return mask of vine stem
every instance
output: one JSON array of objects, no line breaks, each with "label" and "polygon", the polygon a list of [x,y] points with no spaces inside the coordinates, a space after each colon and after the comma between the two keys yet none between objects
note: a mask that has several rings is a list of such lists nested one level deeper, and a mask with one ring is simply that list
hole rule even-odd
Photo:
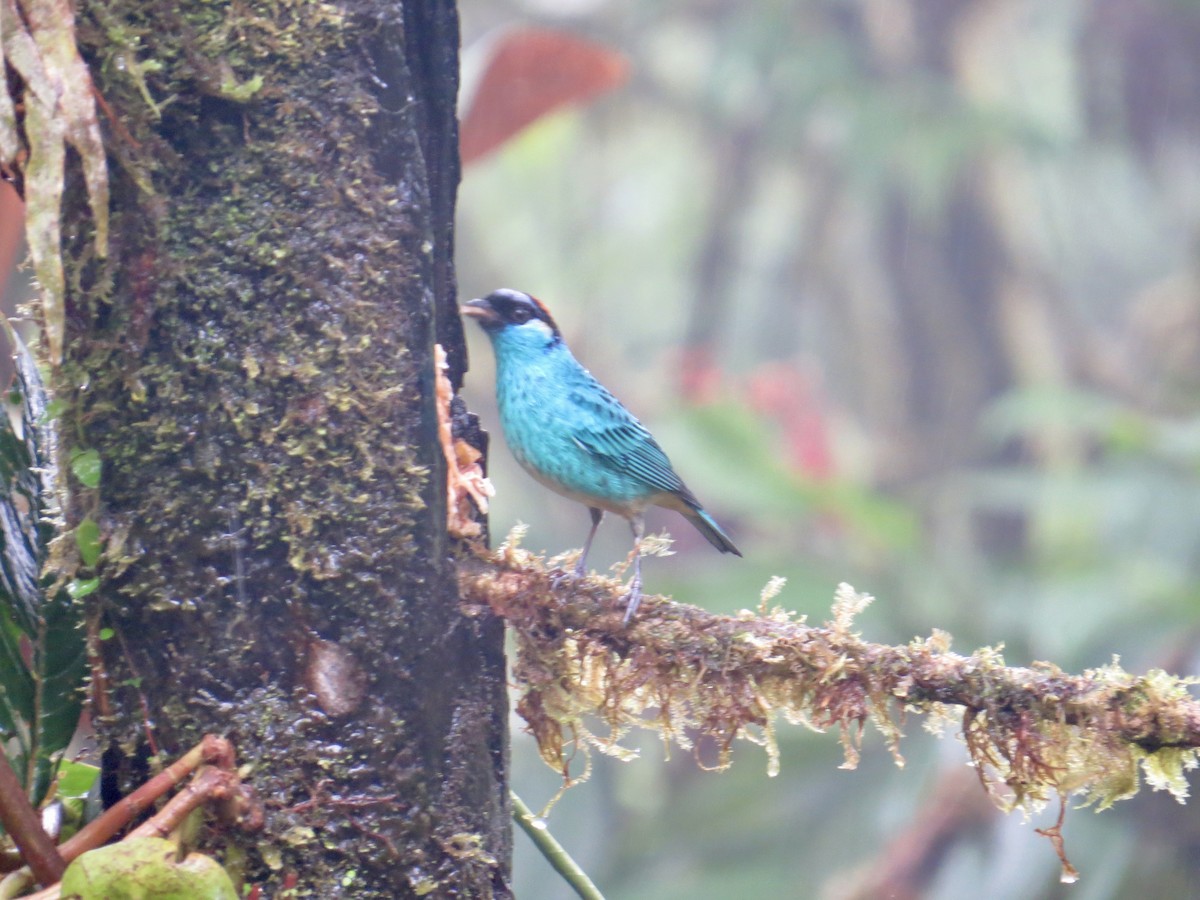
[{"label": "vine stem", "polygon": [[517,794],[510,790],[510,794],[513,810],[513,819],[529,837],[547,861],[564,879],[582,900],[604,900],[602,893]]}]

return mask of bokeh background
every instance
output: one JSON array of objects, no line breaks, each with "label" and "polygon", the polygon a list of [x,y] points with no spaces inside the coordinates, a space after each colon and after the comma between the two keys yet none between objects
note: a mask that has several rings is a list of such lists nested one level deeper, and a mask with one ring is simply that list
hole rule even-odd
[{"label": "bokeh background", "polygon": [[[466,91],[513,28],[537,25],[584,38],[620,57],[627,77],[604,93],[543,118],[464,170],[457,265],[464,300],[503,285],[529,291],[549,304],[575,353],[651,427],[687,481],[746,553],[743,560],[718,555],[682,521],[665,513],[650,525],[673,532],[676,556],[646,562],[647,588],[723,613],[753,606],[770,575],[788,577],[781,604],[822,621],[840,580],[879,598],[858,621],[868,639],[897,643],[944,628],[962,651],[1001,644],[1011,665],[1046,659],[1076,672],[1120,658],[1126,669],[1195,670],[1200,600],[1200,2],[1186,0],[829,0],[675,2],[463,0]],[[566,793],[548,822],[610,898],[1104,898],[1200,897],[1200,811],[1149,791],[1102,814],[1075,809],[1066,820],[1067,852],[1084,877],[1063,887],[1052,846],[1033,829],[1054,824],[1056,807],[1028,820],[992,811],[954,735],[932,737],[910,720],[901,769],[872,734],[857,771],[842,771],[837,737],[781,726],[782,773],[770,779],[759,747],[739,745],[731,771],[715,775],[642,735],[627,740],[642,756],[628,765],[597,757],[591,781]],[[530,524],[526,546],[555,553],[580,546],[588,525],[586,511],[547,492],[514,466],[497,432],[490,349],[473,332],[467,398],[494,432],[492,526],[497,540],[518,520]],[[526,737],[514,735],[514,786],[536,808],[559,786]],[[518,834],[517,895],[542,900],[573,896]],[[625,558],[629,534],[621,521],[607,521],[591,561],[600,569]],[[576,56],[542,52],[544,83]]]},{"label": "bokeh background", "polygon": [[[752,606],[771,575],[789,579],[780,603],[820,622],[841,580],[879,598],[858,620],[866,638],[897,643],[944,628],[962,651],[999,644],[1012,665],[1047,659],[1075,672],[1119,658],[1128,670],[1196,671],[1200,616],[1200,1],[1190,0],[717,0],[666,3],[625,0],[462,0],[465,90],[503,121],[494,143],[471,154],[460,194],[458,269],[464,300],[503,285],[530,291],[550,305],[576,354],[652,428],[686,479],[746,553],[743,560],[718,555],[681,520],[663,512],[650,527],[672,531],[677,555],[646,562],[647,589],[725,613]],[[548,823],[612,900],[761,898],[1182,898],[1200,895],[1200,811],[1149,791],[1102,814],[1074,809],[1065,822],[1066,848],[1083,879],[1064,887],[1051,845],[1033,829],[1053,824],[1057,811],[1003,817],[987,803],[954,735],[930,736],[910,720],[901,769],[871,733],[858,769],[846,772],[836,737],[781,725],[782,772],[769,779],[761,748],[739,745],[732,770],[717,775],[644,735],[626,739],[642,755],[628,765],[597,756],[591,780],[565,794]],[[581,545],[588,515],[534,483],[506,455],[493,412],[491,351],[472,328],[472,366],[465,394],[493,431],[494,535],[528,522],[527,546],[556,553]],[[516,789],[536,808],[560,786],[514,720],[513,766]],[[11,274],[19,212],[7,185],[0,184],[0,269],[7,308],[31,295],[27,272]],[[518,833],[515,889],[526,900],[573,897]],[[543,91],[575,102],[518,132],[505,96]],[[528,44],[514,74],[485,83],[489,63],[531,25],[563,35],[563,42]],[[626,558],[628,529],[607,521],[591,560],[600,569]]]}]

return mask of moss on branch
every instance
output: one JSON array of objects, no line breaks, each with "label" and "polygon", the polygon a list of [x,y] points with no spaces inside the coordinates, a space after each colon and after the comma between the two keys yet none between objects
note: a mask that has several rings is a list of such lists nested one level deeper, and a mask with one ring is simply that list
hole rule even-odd
[{"label": "moss on branch", "polygon": [[[512,539],[478,566],[462,566],[461,589],[467,601],[489,606],[511,624],[519,647],[513,675],[521,694],[519,707],[547,763],[570,781],[568,761],[577,749],[624,755],[619,741],[634,726],[656,730],[668,741],[689,749],[697,733],[714,739],[721,749],[720,766],[728,765],[734,740],[746,739],[765,746],[772,775],[779,768],[775,732],[777,719],[840,732],[848,768],[856,764],[862,734],[868,722],[882,732],[898,763],[902,716],[925,715],[933,728],[955,722],[985,787],[1000,807],[1031,809],[1076,795],[1102,809],[1137,792],[1140,778],[1183,801],[1187,793],[1186,771],[1195,767],[1200,739],[1200,704],[1188,690],[1193,682],[1155,670],[1142,675],[1127,674],[1116,663],[1073,676],[1048,663],[1009,668],[998,651],[985,648],[967,656],[951,652],[949,636],[940,632],[899,647],[870,643],[854,630],[854,617],[871,599],[841,585],[830,621],[818,627],[770,605],[770,585],[757,611],[721,617],[692,606],[649,597],[630,626],[622,625],[621,583],[598,575],[577,583],[549,561],[522,550]],[[609,733],[593,732],[597,719]]]}]

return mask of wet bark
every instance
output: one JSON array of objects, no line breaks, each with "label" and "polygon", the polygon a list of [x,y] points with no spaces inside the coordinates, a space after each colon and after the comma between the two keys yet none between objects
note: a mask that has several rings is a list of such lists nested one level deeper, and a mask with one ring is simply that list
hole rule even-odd
[{"label": "wet bark", "polygon": [[453,211],[458,174],[455,104],[458,38],[452,2],[279,3],[80,2],[78,39],[104,101],[113,191],[113,241],[108,260],[93,257],[84,207],[68,212],[68,327],[66,360],[55,378],[66,451],[97,450],[104,466],[98,490],[74,483],[67,524],[98,520],[104,545],[100,591],[88,598],[92,632],[111,627],[113,638],[97,643],[104,683],[96,721],[110,760],[175,754],[209,731],[229,736],[266,806],[267,830],[258,836],[209,835],[209,845],[272,895],[294,874],[300,897],[507,896],[510,848],[506,774],[506,712],[501,623],[486,615],[466,616],[459,609],[434,408],[433,344],[445,345],[456,385],[465,359],[452,264]]}]

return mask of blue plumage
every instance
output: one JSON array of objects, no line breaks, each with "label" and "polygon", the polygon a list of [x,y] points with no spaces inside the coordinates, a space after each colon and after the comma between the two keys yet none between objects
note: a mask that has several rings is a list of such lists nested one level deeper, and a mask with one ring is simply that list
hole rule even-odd
[{"label": "blue plumage", "polygon": [[[630,521],[636,546],[644,533],[643,511],[652,504],[680,511],[719,551],[742,555],[674,471],[668,458],[648,430],[574,358],[546,309],[528,294],[500,289],[485,298],[469,301],[461,311],[479,322],[491,340],[497,360],[497,396],[503,431],[516,459],[536,479],[554,491],[589,506],[593,523],[575,572],[581,576],[586,570],[586,557],[604,511],[614,512]],[[625,621],[634,614],[641,597],[640,556],[636,556]]]}]

